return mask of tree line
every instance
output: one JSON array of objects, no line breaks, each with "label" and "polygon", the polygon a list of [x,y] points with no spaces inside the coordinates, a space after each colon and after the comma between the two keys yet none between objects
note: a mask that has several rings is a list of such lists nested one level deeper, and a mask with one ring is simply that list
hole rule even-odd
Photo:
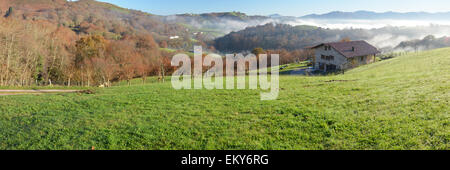
[{"label": "tree line", "polygon": [[111,81],[117,81],[124,80],[129,81],[134,78],[141,77],[144,83],[147,76],[162,76],[170,73],[173,69],[170,64],[170,57],[175,54],[166,51],[160,50],[159,46],[154,40],[151,34],[145,33],[126,35],[117,40],[104,38],[104,36],[98,34],[84,35],[80,35],[68,28],[60,26],[44,21],[29,21],[7,18],[0,18],[0,86],[17,86],[50,85],[57,84],[70,86],[74,85],[81,86],[111,85]]}]

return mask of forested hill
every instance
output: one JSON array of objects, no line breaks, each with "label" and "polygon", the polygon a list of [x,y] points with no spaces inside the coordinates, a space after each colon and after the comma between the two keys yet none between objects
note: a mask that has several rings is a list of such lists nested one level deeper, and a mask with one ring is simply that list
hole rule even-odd
[{"label": "forested hill", "polygon": [[63,0],[1,0],[0,5],[1,16],[20,18],[27,20],[43,20],[66,27],[70,28],[79,34],[101,34],[110,39],[117,39],[126,34],[147,33],[152,33],[158,41],[170,35],[179,35],[185,33],[185,28],[176,24],[167,24],[159,20],[156,16],[142,12],[123,8],[107,3],[90,0],[69,1]]},{"label": "forested hill", "polygon": [[128,80],[138,77],[145,78],[150,75],[161,75],[171,71],[170,58],[176,51],[161,50],[161,48],[172,46],[179,47],[192,42],[190,38],[182,39],[181,41],[165,42],[172,35],[189,35],[185,27],[175,24],[166,24],[154,15],[138,11],[126,9],[106,3],[89,0],[70,1],[62,0],[0,0],[0,63],[8,63],[0,65],[0,86],[22,86],[55,84],[64,85],[84,85],[89,86],[103,84],[110,84],[110,81]]},{"label": "forested hill", "polygon": [[216,39],[214,43],[215,47],[220,51],[234,52],[249,51],[257,47],[261,47],[265,49],[284,49],[291,50],[300,49],[323,42],[336,41],[343,38],[358,39],[365,39],[364,34],[365,36],[364,30],[359,29],[346,31],[338,30],[325,29],[318,27],[308,26],[304,25],[298,26],[294,26],[283,24],[267,24],[262,26],[250,27],[241,31],[231,33],[223,37]]},{"label": "forested hill", "polygon": [[[110,84],[110,81],[130,80],[137,77],[169,75],[173,69],[170,65],[170,57],[177,53],[192,49],[193,44],[208,46],[204,42],[202,33],[196,33],[188,23],[168,22],[165,16],[159,16],[135,10],[126,9],[107,3],[90,0],[69,1],[63,0],[0,0],[0,63],[9,63],[0,65],[0,86],[20,86],[56,84],[65,85],[84,85],[88,86],[104,84]],[[220,13],[204,14],[199,17],[192,17],[196,20],[217,21],[221,19],[247,21],[259,17],[250,17],[240,13],[232,12],[230,13]]]},{"label": "forested hill", "polygon": [[395,46],[395,50],[404,51],[418,51],[434,49],[439,48],[450,47],[450,37],[446,37],[446,36],[438,38],[434,36],[430,35],[422,39],[411,40],[409,41],[405,41],[401,43],[396,47]]},{"label": "forested hill", "polygon": [[327,29],[319,27],[309,26],[305,25],[293,26],[285,24],[267,24],[253,27],[249,27],[244,30],[229,33],[226,36],[215,39],[214,44],[217,50],[225,52],[233,52],[250,51],[257,47],[261,47],[265,49],[282,49],[291,50],[300,49],[320,43],[327,42],[339,41],[343,39],[358,40],[365,40],[386,52],[390,51],[404,41],[416,39],[421,39],[427,35],[446,34],[450,31],[450,26],[438,25],[407,27],[386,27],[375,29],[354,29],[350,28],[344,29]]},{"label": "forested hill", "polygon": [[275,21],[269,17],[263,16],[251,16],[238,12],[230,12],[195,14],[183,14],[167,16],[161,16],[135,10],[128,9],[107,3],[93,0],[81,0],[77,1],[57,0],[0,0],[0,16],[7,18],[23,19],[29,21],[44,21],[70,29],[79,35],[101,35],[108,39],[118,40],[127,35],[151,34],[155,40],[162,46],[177,49],[182,49],[186,50],[191,48],[193,44],[206,46],[204,42],[227,34],[232,31],[238,31],[244,29],[249,26],[255,26]]}]

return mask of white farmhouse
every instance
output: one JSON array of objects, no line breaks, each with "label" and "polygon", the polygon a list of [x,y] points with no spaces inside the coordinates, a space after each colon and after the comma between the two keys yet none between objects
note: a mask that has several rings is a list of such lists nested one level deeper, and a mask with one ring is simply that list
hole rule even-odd
[{"label": "white farmhouse", "polygon": [[344,70],[356,67],[362,65],[371,63],[375,61],[375,57],[380,51],[375,47],[364,41],[350,41],[348,42],[343,42],[323,43],[310,48],[315,50],[315,56],[313,60],[315,69],[325,71],[329,71]]}]

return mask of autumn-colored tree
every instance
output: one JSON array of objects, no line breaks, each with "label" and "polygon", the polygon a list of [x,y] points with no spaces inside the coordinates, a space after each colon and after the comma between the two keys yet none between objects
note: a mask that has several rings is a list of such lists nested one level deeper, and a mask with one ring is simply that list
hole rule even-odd
[{"label": "autumn-colored tree", "polygon": [[100,83],[106,87],[110,87],[111,85],[111,81],[117,73],[118,68],[117,65],[113,59],[108,57],[109,58],[93,58],[92,61],[93,67],[98,76],[101,80],[102,83]]},{"label": "autumn-colored tree", "polygon": [[341,39],[341,42],[350,42],[352,40],[348,37],[344,37],[346,38]]},{"label": "autumn-colored tree", "polygon": [[67,86],[71,86],[72,85],[72,81],[75,75],[77,70],[76,69],[74,64],[70,59],[68,62],[64,64],[64,68],[63,70],[65,78],[66,76]]},{"label": "autumn-colored tree", "polygon": [[162,48],[168,48],[168,46],[167,41],[164,40],[159,43],[161,45],[158,45]]},{"label": "autumn-colored tree", "polygon": [[167,74],[167,73],[171,71],[171,61],[169,57],[165,56],[161,56],[158,60],[159,67],[158,68],[158,80],[164,82],[165,82],[165,78]]},{"label": "autumn-colored tree", "polygon": [[107,49],[107,53],[109,57],[115,61],[117,65],[115,67],[117,68],[118,78],[121,80],[126,80],[130,86],[131,80],[137,75],[140,70],[143,59],[142,53],[139,53],[136,47],[136,40],[132,37],[126,37],[121,40],[114,41],[110,42]]},{"label": "autumn-colored tree", "polygon": [[102,37],[104,36],[97,35],[94,35],[90,36],[82,37],[82,38],[76,42],[76,65],[79,65],[83,63],[83,61],[88,60],[94,58],[103,58],[105,53],[107,41]]},{"label": "autumn-colored tree", "polygon": [[56,26],[47,22],[37,21],[26,21],[12,17],[10,18],[0,18],[0,85],[16,86],[22,86],[34,84],[41,84],[40,80],[45,80],[43,84],[48,82],[49,77],[55,77],[55,80],[59,80],[63,75],[62,70],[63,68],[61,63],[69,57],[66,47],[69,45],[51,33],[56,32],[57,28]]},{"label": "autumn-colored tree", "polygon": [[259,47],[258,48],[254,48],[252,51],[252,53],[256,55],[257,56],[261,55],[259,54],[264,54],[265,52],[263,48]]},{"label": "autumn-colored tree", "polygon": [[82,76],[81,76],[83,80],[88,84],[85,85],[90,86],[91,84],[91,80],[95,79],[94,78],[93,76],[96,69],[96,68],[93,67],[97,65],[93,62],[94,57],[95,58],[105,58],[105,54],[107,42],[102,36],[96,35],[91,35],[93,36],[89,36],[83,37],[79,40],[76,43],[75,66],[79,69],[84,70],[84,72]]},{"label": "autumn-colored tree", "polygon": [[[85,1],[69,2],[64,0],[46,1],[39,3],[24,2],[16,3],[12,0],[7,0],[0,3],[1,9],[7,9],[11,6],[15,7],[7,11],[6,16],[0,17],[0,85],[29,85],[33,84],[42,85],[50,84],[81,85],[91,85],[103,83],[108,84],[112,81],[128,80],[138,76],[144,79],[150,75],[157,75],[161,72],[165,73],[171,70],[169,59],[171,55],[166,55],[161,62],[159,45],[165,48],[170,47],[169,43],[160,40],[167,40],[166,35],[177,35],[181,37],[175,44],[182,48],[192,46],[192,40],[184,27],[177,25],[164,23],[142,12],[130,10],[124,13],[111,12],[109,9],[105,9],[101,2]],[[153,39],[155,34],[158,40],[159,44]]]},{"label": "autumn-colored tree", "polygon": [[147,77],[151,71],[153,65],[147,58],[143,57],[140,58],[141,61],[136,63],[136,74],[142,78],[143,85],[144,84],[145,84]]},{"label": "autumn-colored tree", "polygon": [[130,54],[130,56],[127,56],[124,60],[123,59],[121,65],[123,66],[121,67],[122,73],[122,78],[126,80],[128,85],[130,86],[131,84],[131,79],[133,79],[136,75],[138,66],[137,68],[137,66],[141,60],[142,59],[140,55],[137,53],[133,53],[135,54]]},{"label": "autumn-colored tree", "polygon": [[136,47],[138,51],[141,55],[142,57],[140,60],[142,61],[138,63],[137,68],[137,74],[142,78],[143,82],[144,84],[146,80],[146,79],[150,72],[155,68],[152,67],[157,67],[155,62],[154,64],[153,61],[155,61],[155,58],[159,58],[160,56],[160,52],[158,44],[154,41],[153,37],[149,34],[144,34],[139,37],[135,38],[137,39],[136,43]]}]

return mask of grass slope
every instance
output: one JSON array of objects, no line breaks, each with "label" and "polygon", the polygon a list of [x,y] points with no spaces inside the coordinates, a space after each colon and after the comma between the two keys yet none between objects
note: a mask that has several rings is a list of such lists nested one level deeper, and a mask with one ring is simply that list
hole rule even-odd
[{"label": "grass slope", "polygon": [[277,101],[259,101],[260,90],[173,90],[169,82],[161,84],[155,83],[144,85],[122,86],[99,90],[95,95],[75,94],[62,94],[11,96],[0,97],[0,149],[90,149],[93,145],[97,149],[450,149],[449,107],[450,91],[450,49],[446,48],[404,56],[360,67],[343,75],[320,77],[284,76],[280,78],[281,92]]}]

